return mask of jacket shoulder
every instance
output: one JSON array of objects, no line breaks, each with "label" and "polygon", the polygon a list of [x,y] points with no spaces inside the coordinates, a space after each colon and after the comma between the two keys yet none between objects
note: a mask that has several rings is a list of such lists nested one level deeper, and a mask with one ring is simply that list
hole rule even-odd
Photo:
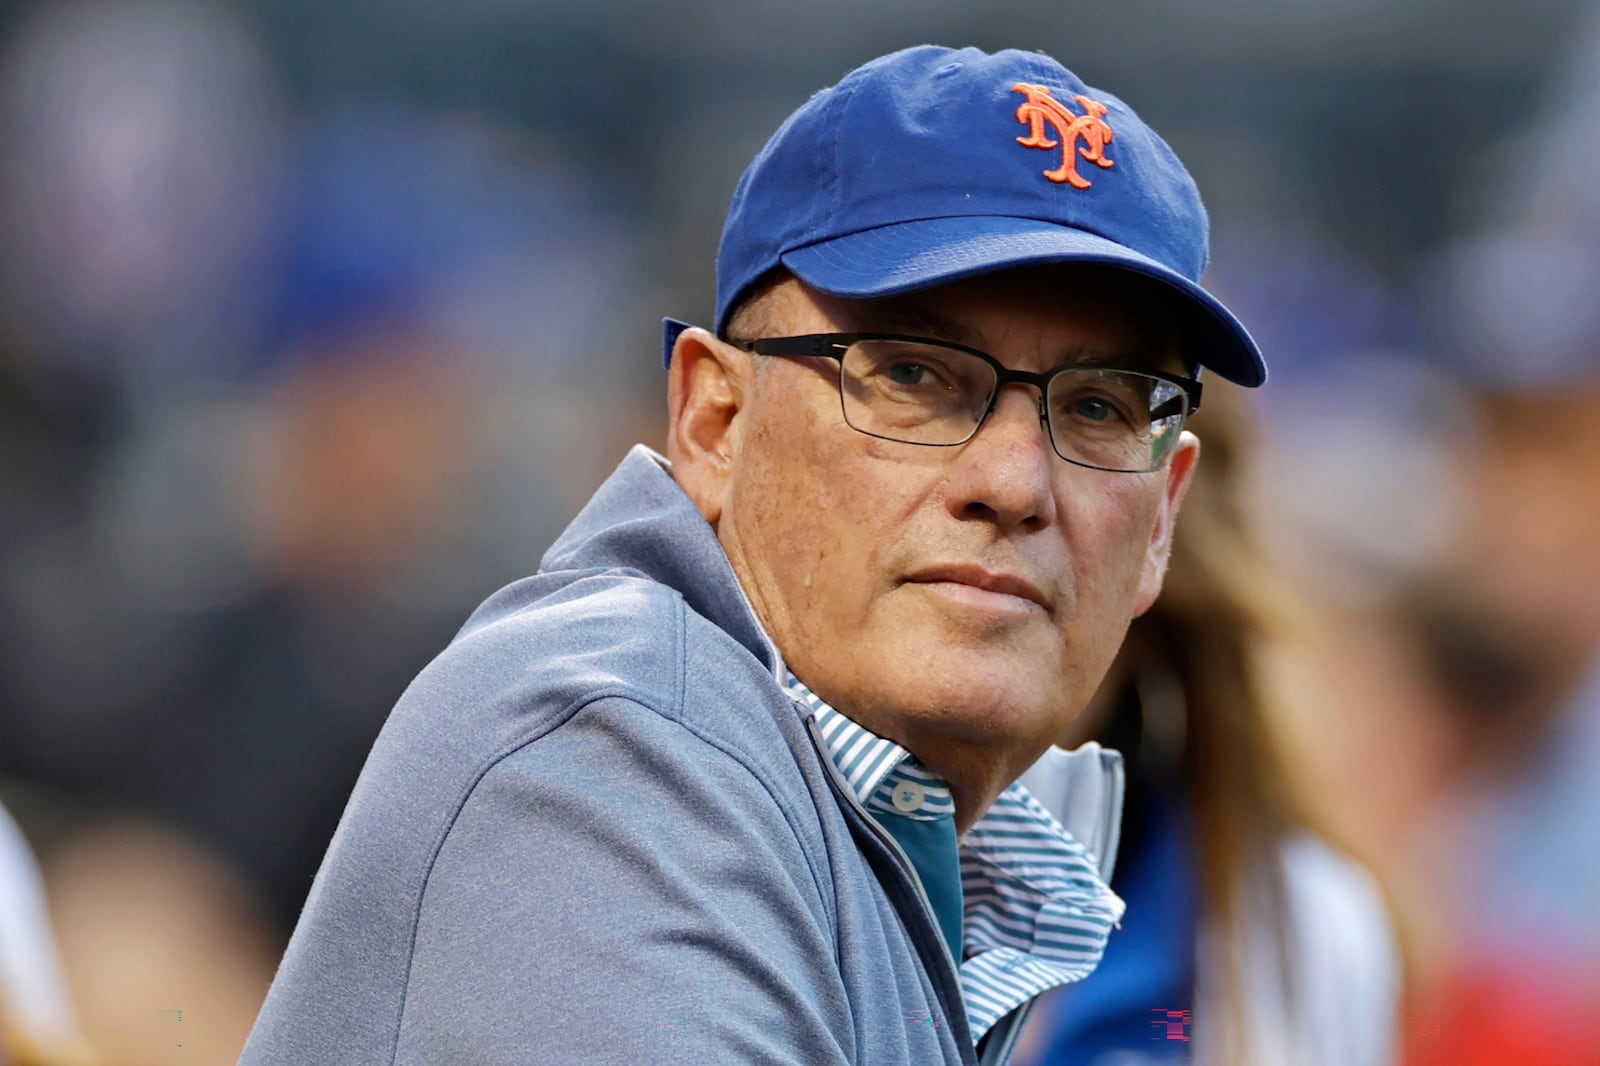
[{"label": "jacket shoulder", "polygon": [[580,699],[606,689],[655,706],[673,698],[683,658],[684,599],[677,591],[628,568],[608,568],[534,575],[498,591],[476,610],[449,646],[416,679],[425,688],[441,682],[472,687],[491,686],[559,702],[566,693]]}]

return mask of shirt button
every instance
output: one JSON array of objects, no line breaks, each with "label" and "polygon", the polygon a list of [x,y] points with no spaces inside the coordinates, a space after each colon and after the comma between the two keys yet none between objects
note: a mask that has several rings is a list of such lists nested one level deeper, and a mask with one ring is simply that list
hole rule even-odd
[{"label": "shirt button", "polygon": [[911,812],[920,808],[924,802],[925,792],[923,786],[913,781],[903,780],[895,785],[892,792],[892,802],[894,807],[901,812]]}]

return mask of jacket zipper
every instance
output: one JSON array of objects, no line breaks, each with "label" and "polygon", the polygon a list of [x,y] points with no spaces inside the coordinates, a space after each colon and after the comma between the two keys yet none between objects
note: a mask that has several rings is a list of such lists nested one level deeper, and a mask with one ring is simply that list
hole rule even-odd
[{"label": "jacket zipper", "polygon": [[[924,914],[937,932],[939,928],[936,914],[913,864],[898,843],[871,815],[860,802],[827,754],[827,748],[814,719],[807,714],[804,719],[821,762],[838,797],[858,814],[869,830],[890,852],[914,889]],[[965,1004],[961,997],[959,969],[943,936],[935,937],[940,952],[947,965],[946,969],[958,999],[956,1006],[965,1016]],[[797,707],[803,714],[807,708],[797,703]],[[944,1003],[948,1016],[950,1004]]]},{"label": "jacket zipper", "polygon": [[[816,724],[802,704],[795,704],[803,715],[814,744],[835,791],[846,804],[859,814],[875,837],[886,846],[910,881],[925,913],[937,930],[938,924],[933,908],[914,866],[896,841],[863,806],[826,753],[827,749]],[[1100,876],[1108,885],[1116,856],[1109,853],[1111,840],[1118,835],[1124,786],[1121,760],[1101,758],[1099,772],[1110,779],[1117,802],[1106,804],[1100,825],[1095,828],[1098,839],[1084,843],[1098,860]],[[1010,1060],[1027,1020],[1039,1000],[1036,995],[998,1020],[980,1042],[984,1052],[977,1058],[981,1066],[997,1066]],[[960,995],[959,968],[943,937],[937,938]]]}]

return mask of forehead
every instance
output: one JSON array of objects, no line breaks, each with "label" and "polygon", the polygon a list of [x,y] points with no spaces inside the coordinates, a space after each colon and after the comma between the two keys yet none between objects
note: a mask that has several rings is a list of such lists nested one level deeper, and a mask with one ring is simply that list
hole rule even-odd
[{"label": "forehead", "polygon": [[1176,301],[1163,285],[1125,271],[1093,265],[1065,264],[998,272],[896,296],[869,300],[849,300],[807,291],[814,308],[837,330],[891,332],[950,341],[989,351],[1004,362],[1019,354],[1050,364],[1077,361],[1101,361],[1154,368],[1181,369]]}]

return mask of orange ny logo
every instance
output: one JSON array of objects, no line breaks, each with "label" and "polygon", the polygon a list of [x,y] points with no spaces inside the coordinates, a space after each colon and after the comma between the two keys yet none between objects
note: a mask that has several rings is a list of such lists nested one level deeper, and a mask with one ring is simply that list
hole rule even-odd
[{"label": "orange ny logo", "polygon": [[[1017,142],[1025,147],[1047,149],[1062,147],[1063,162],[1058,168],[1044,171],[1044,176],[1056,183],[1068,183],[1079,189],[1087,188],[1092,184],[1077,172],[1077,163],[1079,156],[1108,170],[1115,163],[1104,155],[1106,145],[1113,140],[1113,132],[1103,118],[1107,111],[1106,106],[1083,95],[1075,95],[1074,99],[1086,111],[1082,116],[1074,114],[1052,96],[1047,86],[1019,82],[1011,91],[1023,93],[1026,99],[1016,110],[1017,121],[1028,126],[1028,136],[1017,138]],[[1046,131],[1047,124],[1054,127],[1059,141],[1050,137]]]}]

